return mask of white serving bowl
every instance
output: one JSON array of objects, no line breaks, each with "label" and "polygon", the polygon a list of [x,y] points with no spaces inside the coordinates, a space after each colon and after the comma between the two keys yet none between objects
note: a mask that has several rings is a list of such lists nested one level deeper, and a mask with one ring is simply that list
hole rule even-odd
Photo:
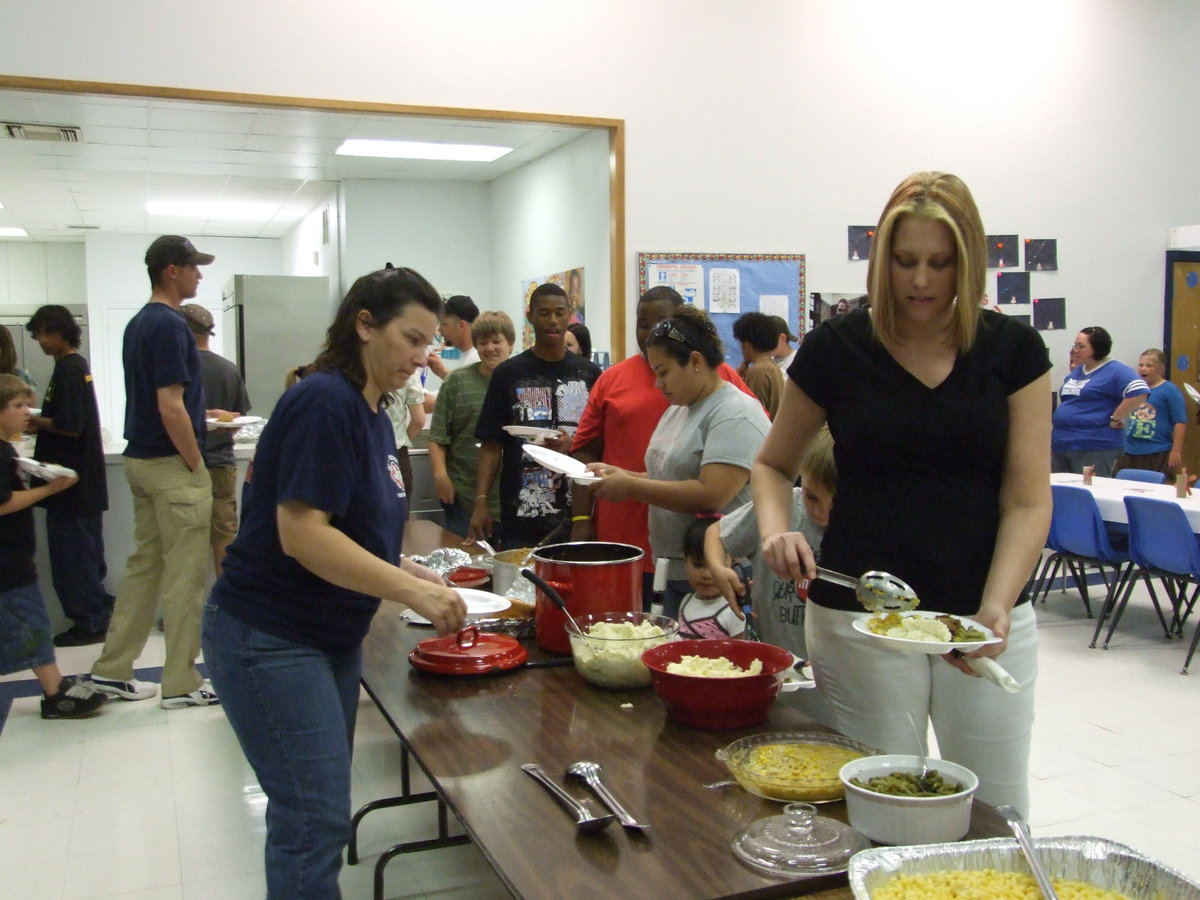
[{"label": "white serving bowl", "polygon": [[942,843],[960,840],[969,830],[973,796],[978,787],[978,777],[968,769],[946,760],[928,759],[928,768],[940,773],[946,780],[962,783],[964,789],[954,794],[931,797],[916,797],[892,795],[875,792],[851,783],[851,779],[867,780],[897,772],[917,775],[921,772],[919,756],[891,754],[866,757],[844,764],[838,776],[845,787],[849,825],[876,843],[895,845]]}]

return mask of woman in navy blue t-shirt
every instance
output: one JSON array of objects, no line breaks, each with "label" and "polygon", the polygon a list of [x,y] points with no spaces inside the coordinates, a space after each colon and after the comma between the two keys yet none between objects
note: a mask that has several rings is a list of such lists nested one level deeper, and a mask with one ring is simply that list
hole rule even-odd
[{"label": "woman in navy blue t-shirt", "polygon": [[204,614],[203,654],[226,713],[268,799],[265,858],[268,897],[336,897],[342,851],[350,835],[350,764],[362,664],[361,645],[381,598],[405,604],[432,621],[442,635],[460,629],[466,616],[463,601],[433,572],[400,555],[408,493],[400,473],[391,425],[383,405],[426,360],[425,351],[438,327],[440,299],[433,287],[414,270],[386,268],[359,278],[343,300],[312,373],[282,396],[261,436],[243,491],[243,520]]}]

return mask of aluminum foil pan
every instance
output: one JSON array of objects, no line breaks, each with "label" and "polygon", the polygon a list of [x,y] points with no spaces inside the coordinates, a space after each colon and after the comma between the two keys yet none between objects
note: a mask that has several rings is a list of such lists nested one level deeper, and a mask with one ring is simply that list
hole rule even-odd
[{"label": "aluminum foil pan", "polygon": [[[1104,838],[1072,837],[1036,839],[1034,844],[1050,877],[1085,882],[1100,888],[1117,891],[1134,900],[1200,900],[1200,885],[1162,863],[1148,858],[1127,846]],[[875,891],[898,874],[925,874],[939,871],[993,869],[1000,871],[1029,872],[1016,840],[1001,838],[975,841],[904,847],[878,847],[860,852],[851,859],[848,873],[849,883],[856,900],[871,900]]]}]

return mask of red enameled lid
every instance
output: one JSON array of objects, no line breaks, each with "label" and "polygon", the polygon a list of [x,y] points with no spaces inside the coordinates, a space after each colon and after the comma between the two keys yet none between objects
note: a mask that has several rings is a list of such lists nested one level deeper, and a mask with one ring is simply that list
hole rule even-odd
[{"label": "red enameled lid", "polygon": [[419,670],[437,674],[460,675],[477,675],[516,668],[528,660],[528,652],[514,637],[500,634],[481,633],[473,626],[469,626],[458,633],[424,640],[409,654],[409,663]]}]

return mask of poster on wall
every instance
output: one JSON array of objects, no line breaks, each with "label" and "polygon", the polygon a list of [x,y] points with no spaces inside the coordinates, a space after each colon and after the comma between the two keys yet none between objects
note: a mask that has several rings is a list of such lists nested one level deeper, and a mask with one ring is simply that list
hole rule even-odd
[{"label": "poster on wall", "polygon": [[1030,276],[1028,272],[1003,272],[997,274],[997,303],[1002,304],[1026,304],[1030,302]]},{"label": "poster on wall", "polygon": [[853,261],[867,261],[869,257],[874,235],[875,226],[852,226],[847,226],[848,232],[848,260]]},{"label": "poster on wall", "polygon": [[740,313],[740,275],[739,270],[732,268],[713,267],[709,272],[709,313],[719,313],[736,314]]},{"label": "poster on wall", "polygon": [[[531,295],[536,288],[543,284],[555,284],[563,288],[567,295],[568,305],[571,312],[570,322],[583,324],[585,320],[585,288],[584,267],[577,267],[548,275],[522,280],[521,285],[524,302],[523,309],[527,312]],[[526,315],[522,330],[522,348],[527,349],[533,345],[533,332]]]},{"label": "poster on wall", "polygon": [[1033,303],[1033,326],[1040,331],[1062,330],[1066,325],[1065,318],[1065,298],[1034,298]]},{"label": "poster on wall", "polygon": [[1057,239],[1026,239],[1025,244],[1025,270],[1030,271],[1054,271],[1058,270],[1057,259]]},{"label": "poster on wall", "polygon": [[987,235],[986,240],[988,252],[987,268],[1011,268],[1019,266],[1018,235]]},{"label": "poster on wall", "polygon": [[647,263],[646,268],[646,286],[641,292],[653,287],[665,286],[676,290],[687,304],[697,306],[702,309],[707,308],[704,286],[704,266],[684,263]]}]

